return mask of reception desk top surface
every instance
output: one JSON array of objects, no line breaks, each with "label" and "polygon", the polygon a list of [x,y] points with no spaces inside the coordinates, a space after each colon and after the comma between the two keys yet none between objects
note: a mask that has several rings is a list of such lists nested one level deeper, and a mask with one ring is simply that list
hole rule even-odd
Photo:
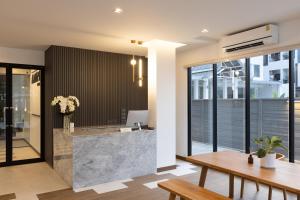
[{"label": "reception desk top surface", "polygon": [[[121,132],[120,129],[123,128],[127,128],[123,125],[115,125],[113,126],[100,126],[82,127],[77,127],[70,130],[58,129],[54,129],[54,133],[57,132],[63,132],[69,135],[70,136],[83,136],[96,135],[100,135],[119,134],[123,134],[127,132]],[[128,131],[131,132],[152,132],[151,130],[143,129],[142,131],[136,130]]]}]

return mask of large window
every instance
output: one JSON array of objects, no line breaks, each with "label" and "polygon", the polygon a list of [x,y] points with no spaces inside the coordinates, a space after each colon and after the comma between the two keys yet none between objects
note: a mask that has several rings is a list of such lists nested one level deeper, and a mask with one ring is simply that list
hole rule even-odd
[{"label": "large window", "polygon": [[193,67],[191,70],[191,92],[192,96],[190,104],[191,106],[191,124],[192,154],[196,154],[203,153],[212,152],[212,89],[213,65],[205,65],[203,66]]},{"label": "large window", "polygon": [[217,65],[217,85],[219,93],[217,101],[217,124],[218,142],[218,146],[219,150],[229,149],[240,150],[244,150],[245,122],[245,60],[235,60],[221,63]]},{"label": "large window", "polygon": [[[289,110],[288,99],[289,95],[288,72],[289,62],[286,60],[274,59],[281,56],[281,54],[288,55],[288,52],[284,52],[280,53],[272,54],[268,57],[274,57],[273,62],[270,62],[266,65],[264,65],[264,57],[262,56],[254,57],[250,58],[250,89],[251,93],[250,98],[250,121],[251,151],[255,150],[256,146],[253,142],[253,138],[264,136],[274,136],[272,135],[280,136],[283,140],[285,145],[288,146],[289,126]],[[257,77],[255,71],[259,71],[263,72]],[[283,152],[287,156],[287,152]]]},{"label": "large window", "polygon": [[294,53],[294,67],[295,93],[295,104],[294,102],[295,108],[295,159],[299,161],[300,159],[300,49],[296,49]]},{"label": "large window", "polygon": [[[256,150],[256,146],[253,141],[255,137],[266,136],[279,136],[289,151],[280,151],[292,162],[296,160],[300,160],[300,48],[292,51],[278,52],[260,56],[195,67],[191,71],[192,90],[193,97],[190,103],[191,123],[190,127],[193,144],[197,142],[207,151],[216,150],[220,151],[225,149],[250,152]],[[193,154],[201,153],[193,150]]]}]

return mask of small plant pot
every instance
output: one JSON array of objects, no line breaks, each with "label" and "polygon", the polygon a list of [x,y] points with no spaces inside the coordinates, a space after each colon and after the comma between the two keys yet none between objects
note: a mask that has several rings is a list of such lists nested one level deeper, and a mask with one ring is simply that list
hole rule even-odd
[{"label": "small plant pot", "polygon": [[260,159],[260,164],[262,168],[269,168],[273,169],[276,168],[276,153],[271,153],[273,154],[268,154],[264,157]]}]

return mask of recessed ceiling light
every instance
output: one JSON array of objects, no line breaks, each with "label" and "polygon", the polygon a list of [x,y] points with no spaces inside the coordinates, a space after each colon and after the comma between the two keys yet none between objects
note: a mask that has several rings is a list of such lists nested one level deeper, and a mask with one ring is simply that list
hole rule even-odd
[{"label": "recessed ceiling light", "polygon": [[118,14],[120,14],[124,11],[120,8],[115,8],[114,12]]},{"label": "recessed ceiling light", "polygon": [[204,29],[200,32],[205,33],[207,33],[210,32],[206,29]]}]

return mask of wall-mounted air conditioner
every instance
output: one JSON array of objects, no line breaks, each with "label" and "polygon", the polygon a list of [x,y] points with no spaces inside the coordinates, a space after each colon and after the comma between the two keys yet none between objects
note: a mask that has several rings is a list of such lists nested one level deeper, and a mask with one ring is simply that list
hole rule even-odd
[{"label": "wall-mounted air conditioner", "polygon": [[232,52],[239,51],[255,47],[267,45],[274,44],[278,43],[278,25],[269,24],[260,27],[241,32],[227,36],[226,36],[221,40],[221,44],[224,52],[228,53]]}]

